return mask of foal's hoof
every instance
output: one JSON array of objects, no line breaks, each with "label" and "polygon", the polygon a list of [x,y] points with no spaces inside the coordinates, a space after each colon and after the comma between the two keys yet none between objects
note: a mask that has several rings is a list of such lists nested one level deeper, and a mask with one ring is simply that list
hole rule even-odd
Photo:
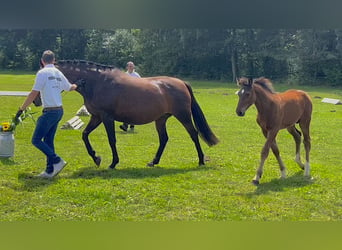
[{"label": "foal's hoof", "polygon": [[259,185],[259,181],[257,180],[253,180],[252,183],[253,185],[258,186]]},{"label": "foal's hoof", "polygon": [[305,165],[299,160],[295,159],[295,161],[302,170],[306,169],[305,168]]}]

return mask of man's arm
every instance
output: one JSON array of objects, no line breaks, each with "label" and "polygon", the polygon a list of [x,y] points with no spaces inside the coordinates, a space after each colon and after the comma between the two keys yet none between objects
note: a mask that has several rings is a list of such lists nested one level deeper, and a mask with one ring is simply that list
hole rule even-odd
[{"label": "man's arm", "polygon": [[29,94],[26,99],[22,105],[19,109],[23,111],[24,110],[29,106],[38,95],[39,93],[39,91],[33,90],[29,93]]}]

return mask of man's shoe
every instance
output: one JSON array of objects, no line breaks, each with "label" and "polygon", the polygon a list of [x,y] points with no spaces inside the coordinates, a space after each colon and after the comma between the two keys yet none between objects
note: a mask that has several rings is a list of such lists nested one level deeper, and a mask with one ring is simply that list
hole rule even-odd
[{"label": "man's shoe", "polygon": [[67,162],[62,159],[58,162],[59,163],[53,164],[54,170],[52,173],[52,177],[56,176],[56,174],[57,176],[59,172],[66,166]]},{"label": "man's shoe", "polygon": [[44,171],[38,175],[36,176],[39,177],[48,179],[53,177],[53,172],[51,173],[50,174],[45,171]]}]

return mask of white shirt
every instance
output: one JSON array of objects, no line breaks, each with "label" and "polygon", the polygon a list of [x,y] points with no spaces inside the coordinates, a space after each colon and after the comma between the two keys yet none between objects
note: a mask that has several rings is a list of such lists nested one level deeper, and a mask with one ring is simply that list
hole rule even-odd
[{"label": "white shirt", "polygon": [[127,74],[133,77],[137,77],[140,78],[141,77],[138,73],[134,71],[130,73],[127,71],[126,72]]},{"label": "white shirt", "polygon": [[61,93],[64,89],[64,91],[69,91],[72,86],[64,75],[52,64],[47,64],[43,69],[39,70],[36,76],[35,83],[32,90],[40,91],[42,102],[43,108],[52,107],[58,107],[62,106],[62,100]]}]

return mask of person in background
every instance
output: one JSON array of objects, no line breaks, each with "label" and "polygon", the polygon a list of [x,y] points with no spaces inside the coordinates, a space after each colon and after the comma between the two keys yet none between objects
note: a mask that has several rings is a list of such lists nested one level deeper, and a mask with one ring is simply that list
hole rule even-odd
[{"label": "person in background", "polygon": [[23,112],[40,93],[43,107],[42,115],[38,118],[31,142],[36,147],[45,154],[47,159],[46,164],[46,169],[40,174],[37,176],[44,178],[51,178],[55,176],[64,168],[67,163],[59,156],[55,153],[54,140],[58,125],[63,115],[62,99],[61,92],[64,91],[71,91],[77,88],[77,84],[71,84],[62,73],[54,66],[55,56],[53,52],[49,50],[43,52],[41,59],[41,64],[42,68],[37,72],[34,84],[31,91],[24,102],[19,109],[15,117],[17,121]]},{"label": "person in background", "polygon": [[[136,77],[141,78],[141,77],[135,70],[135,66],[133,62],[131,61],[129,61],[126,66],[127,71],[125,72],[129,75],[133,77]],[[120,129],[121,129],[126,132],[129,126],[131,131],[134,131],[134,124],[122,123],[124,124],[120,125]]]}]

